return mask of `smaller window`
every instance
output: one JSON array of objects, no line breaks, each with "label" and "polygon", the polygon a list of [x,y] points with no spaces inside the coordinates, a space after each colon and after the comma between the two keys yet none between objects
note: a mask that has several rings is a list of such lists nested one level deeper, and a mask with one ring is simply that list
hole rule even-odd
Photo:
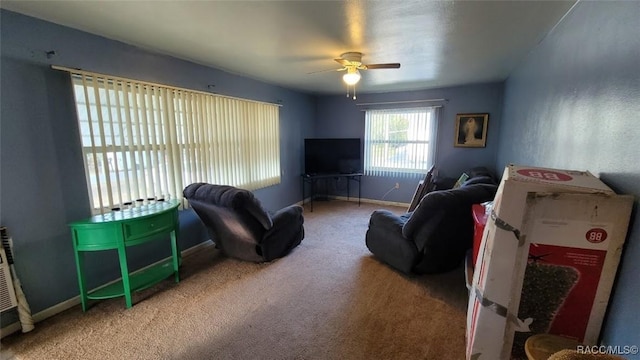
[{"label": "smaller window", "polygon": [[382,176],[395,176],[415,174],[424,174],[433,164],[435,145],[435,137],[436,113],[435,108],[429,107],[422,108],[366,110],[365,121],[365,161],[364,165],[365,175]]}]

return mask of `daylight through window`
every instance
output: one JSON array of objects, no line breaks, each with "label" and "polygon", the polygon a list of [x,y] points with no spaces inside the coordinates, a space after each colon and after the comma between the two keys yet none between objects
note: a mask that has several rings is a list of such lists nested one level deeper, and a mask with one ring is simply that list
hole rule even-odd
[{"label": "daylight through window", "polygon": [[365,159],[364,163],[365,175],[382,176],[407,176],[415,174],[424,174],[431,166],[434,158],[436,115],[436,108],[430,107],[421,108],[367,110],[365,117]]},{"label": "daylight through window", "polygon": [[92,208],[97,212],[102,212],[130,201],[158,197],[181,199],[184,187],[195,181],[229,185],[252,190],[280,183],[279,123],[279,109],[277,105],[214,95],[210,94],[94,74],[71,74],[77,109],[86,175]]}]

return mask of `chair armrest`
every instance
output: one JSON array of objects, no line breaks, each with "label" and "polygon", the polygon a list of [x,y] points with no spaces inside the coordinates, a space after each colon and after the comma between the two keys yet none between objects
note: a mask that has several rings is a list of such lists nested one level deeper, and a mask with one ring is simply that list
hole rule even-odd
[{"label": "chair armrest", "polygon": [[371,216],[369,226],[366,235],[365,240],[367,248],[378,258],[396,269],[406,274],[411,274],[411,270],[418,259],[418,252],[414,243],[410,240],[403,237],[402,230],[404,224],[409,216],[409,213],[402,215],[396,215],[386,210],[375,210]]},{"label": "chair armrest", "polygon": [[271,216],[274,225],[264,234],[261,244],[260,252],[266,262],[283,256],[299,244],[304,237],[304,229],[303,225],[304,221],[303,212],[303,208],[298,205],[292,205],[279,210]]},{"label": "chair armrest", "polygon": [[303,212],[303,208],[298,205],[290,205],[275,212],[271,214],[271,218],[273,225],[265,234],[264,238],[269,237],[271,233],[276,233],[280,231],[283,227],[293,227],[302,226],[304,222]]},{"label": "chair armrest", "polygon": [[293,221],[291,220],[296,219],[301,216],[303,212],[303,208],[298,205],[290,205],[275,212],[270,214],[273,222],[273,227],[280,226],[288,221]]},{"label": "chair armrest", "polygon": [[387,210],[376,210],[371,215],[369,223],[369,227],[382,227],[390,229],[396,229],[401,237],[402,235],[402,228],[407,221],[410,213],[405,214],[401,215],[397,215]]}]

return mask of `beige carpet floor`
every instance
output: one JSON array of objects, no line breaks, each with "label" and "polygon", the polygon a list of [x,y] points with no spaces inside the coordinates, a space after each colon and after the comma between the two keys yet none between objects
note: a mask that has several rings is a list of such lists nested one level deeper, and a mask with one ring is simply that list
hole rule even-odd
[{"label": "beige carpet floor", "polygon": [[[364,240],[371,212],[383,206],[340,201],[314,202],[314,213],[305,208],[305,240],[287,257],[265,264],[247,263],[224,257],[212,246],[184,258],[181,270],[182,281],[178,284],[167,280],[134,296],[135,306],[126,310],[122,298],[103,301],[94,305],[85,313],[77,306],[37,324],[31,333],[11,335],[2,340],[1,359],[464,359],[465,318],[467,295],[462,267],[445,274],[408,277],[379,262],[367,249]],[[404,208],[385,207],[400,214]]]}]

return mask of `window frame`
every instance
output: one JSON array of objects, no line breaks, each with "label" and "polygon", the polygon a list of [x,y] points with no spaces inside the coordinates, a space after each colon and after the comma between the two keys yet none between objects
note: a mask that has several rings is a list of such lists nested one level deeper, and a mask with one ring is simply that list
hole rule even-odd
[{"label": "window frame", "polygon": [[[421,176],[434,165],[437,140],[438,106],[421,106],[419,107],[367,109],[365,112],[364,167],[365,175],[374,176]],[[373,145],[386,144],[391,147],[413,146],[413,165],[404,167],[392,162],[388,163],[392,166],[382,166],[374,161],[391,161],[387,158],[376,156]],[[395,116],[409,116],[407,128],[401,131],[410,132],[412,125],[416,127],[413,136],[407,134],[407,140],[390,140],[391,136],[388,122]],[[385,138],[381,139],[374,136],[374,126],[380,126],[373,121],[386,121],[387,130],[383,134]],[[425,116],[423,127],[416,123],[420,121],[419,117],[422,112]],[[426,147],[427,155],[423,157],[419,155],[421,147]],[[416,166],[419,158],[424,158],[424,166]],[[420,136],[420,132],[424,132],[426,136]],[[418,119],[414,115],[418,113]]]}]

